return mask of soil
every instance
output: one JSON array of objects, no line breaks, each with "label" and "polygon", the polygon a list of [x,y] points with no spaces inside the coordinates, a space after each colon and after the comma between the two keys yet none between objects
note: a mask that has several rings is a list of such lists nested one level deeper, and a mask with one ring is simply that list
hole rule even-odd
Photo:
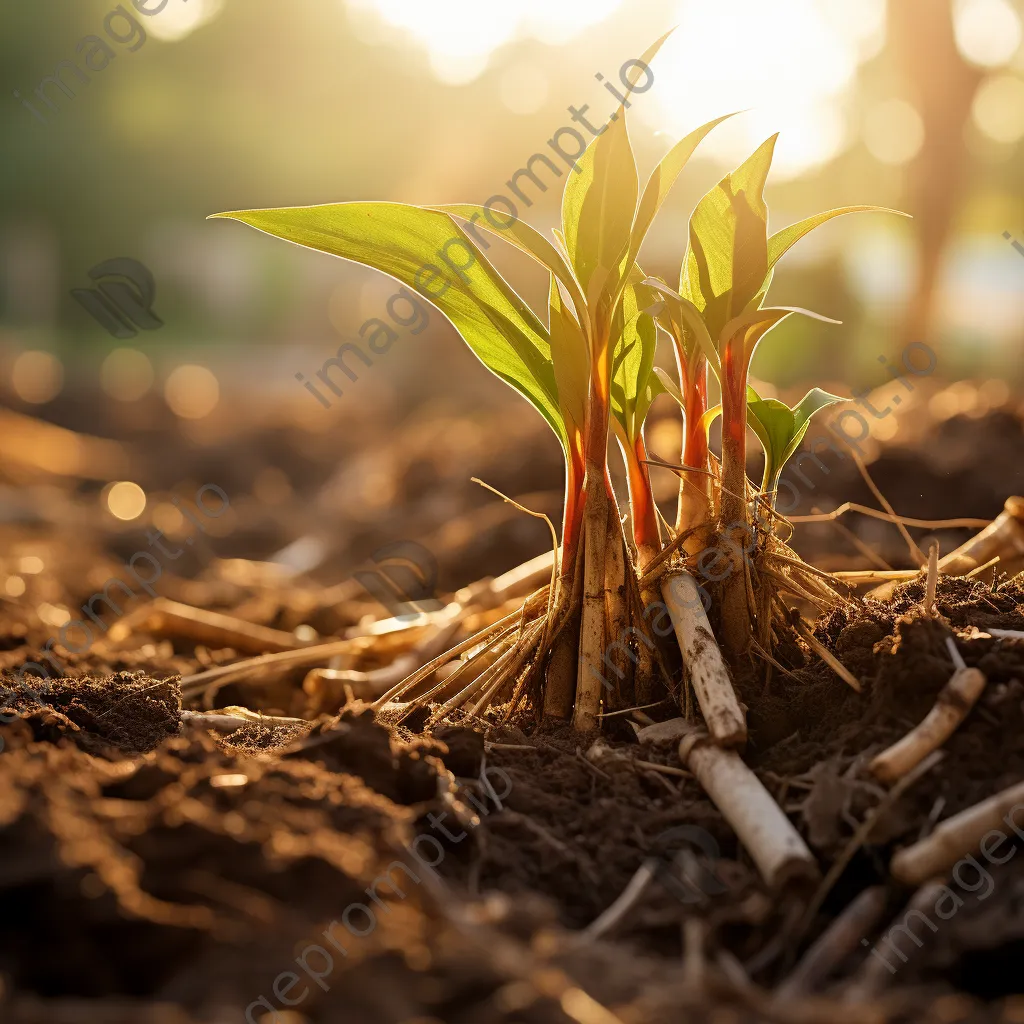
[{"label": "soil", "polygon": [[[935,616],[922,611],[923,583],[902,584],[886,602],[859,599],[818,619],[814,633],[862,683],[858,695],[802,643],[789,642],[750,710],[751,739],[744,758],[793,821],[825,874],[840,865],[815,910],[815,888],[769,892],[732,830],[668,746],[641,744],[624,716],[607,720],[605,757],[587,759],[589,741],[562,727],[538,728],[530,717],[455,721],[423,736],[356,701],[312,711],[301,668],[263,681],[229,683],[204,699],[182,698],[181,678],[240,657],[236,650],[150,627],[143,616],[122,642],[101,642],[78,654],[57,645],[66,674],[40,686],[40,702],[14,690],[13,668],[39,659],[54,629],[52,608],[76,609],[132,553],[134,540],[95,514],[95,492],[65,493],[75,530],[41,502],[5,529],[1,577],[26,580],[25,597],[0,601],[0,668],[3,672],[0,777],[0,1019],[17,1024],[335,1024],[659,1024],[680,1021],[1024,1021],[1024,856],[985,866],[991,883],[960,885],[958,912],[915,940],[872,992],[848,1002],[885,930],[904,919],[910,892],[890,876],[891,855],[951,815],[1024,778],[1024,644],[980,635],[989,627],[1024,629],[1024,579],[941,579]],[[424,442],[414,412],[399,430],[418,454],[388,457],[376,485],[394,498],[378,521],[352,512],[331,531],[324,526],[334,498],[303,514],[310,493],[331,494],[314,459],[292,466],[293,498],[279,509],[238,499],[233,533],[206,539],[159,582],[160,595],[286,632],[306,624],[326,638],[386,614],[360,587],[337,583],[375,543],[394,540],[401,520],[421,523],[441,566],[439,594],[515,565],[543,548],[545,530],[470,489],[467,467],[450,468],[442,429]],[[955,429],[978,451],[990,432],[1024,466],[1024,433],[1016,410],[933,423],[924,431],[906,492],[899,478],[911,455],[897,448],[882,451],[870,468],[892,502],[906,515],[994,517],[1008,493],[1005,471],[963,498],[935,462],[936,446]],[[952,671],[947,639],[989,679],[984,693],[934,765],[894,800],[866,773],[867,762],[926,716]],[[886,911],[832,970],[798,998],[773,1000],[771,993],[841,911],[870,886],[884,887]],[[523,464],[488,474],[486,444],[471,470],[534,507],[560,499],[548,438],[523,435]],[[325,538],[325,554],[309,574],[284,579],[257,561],[302,534]],[[594,941],[580,934],[620,896],[646,861],[656,876],[621,921]],[[237,453],[227,444],[216,467],[153,468],[189,480],[218,478],[230,495],[243,494]],[[308,722],[253,724],[227,733],[194,712],[233,705]],[[500,407],[474,421],[499,450],[519,419]],[[384,635],[367,646],[355,669],[389,664],[398,641]],[[667,704],[647,711],[655,721],[679,714]],[[825,533],[809,531],[802,552],[810,555]],[[842,566],[864,565],[851,547]],[[260,443],[240,430],[238,445]]]}]

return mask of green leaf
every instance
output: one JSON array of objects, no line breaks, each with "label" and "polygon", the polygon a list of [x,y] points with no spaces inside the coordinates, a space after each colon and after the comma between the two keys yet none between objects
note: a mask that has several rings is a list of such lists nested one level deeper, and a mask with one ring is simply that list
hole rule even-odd
[{"label": "green leaf", "polygon": [[716,419],[720,417],[723,413],[723,405],[719,403],[706,411],[701,418],[701,425],[706,435],[710,436],[710,431]]},{"label": "green leaf", "polygon": [[711,130],[723,121],[736,114],[732,113],[712,120],[689,134],[673,146],[656,167],[645,187],[632,229],[629,254],[634,259],[656,215],[694,151]]},{"label": "green leaf", "polygon": [[578,434],[584,430],[590,375],[588,347],[579,323],[563,303],[556,278],[552,274],[549,295],[549,331],[554,374],[557,386],[559,402],[567,428],[574,426]]},{"label": "green leaf", "polygon": [[639,185],[636,164],[623,115],[614,115],[602,132],[592,141],[578,163],[576,172],[570,172],[563,196],[562,226],[569,259],[584,292],[591,303],[592,280],[599,268],[605,276],[600,280],[599,293],[609,290],[612,277],[618,283],[616,274],[627,253],[637,202]]},{"label": "green leaf", "polygon": [[792,246],[811,231],[830,220],[840,216],[860,212],[884,212],[906,217],[911,216],[898,210],[869,205],[859,205],[839,208],[817,214],[795,223],[772,235],[768,240],[768,265],[770,270]]},{"label": "green leaf", "polygon": [[744,382],[752,358],[757,347],[766,334],[794,314],[804,315],[822,322],[835,325],[842,322],[800,307],[766,307],[742,313],[724,325],[721,334],[723,345],[734,341],[738,338],[742,339],[740,357],[733,364],[736,373],[742,373]]},{"label": "green leaf", "polygon": [[685,354],[690,355],[689,346],[695,344],[700,347],[716,375],[721,381],[721,366],[718,351],[709,333],[703,317],[695,304],[672,289],[657,278],[648,278],[643,283],[657,293],[664,301],[664,308],[658,315],[659,321],[666,325],[666,330],[683,340]]},{"label": "green leaf", "polygon": [[611,410],[622,426],[631,442],[638,436],[645,415],[655,395],[648,395],[657,342],[657,329],[653,319],[639,308],[636,291],[633,286],[626,286],[616,319],[619,329],[613,356],[611,388]]},{"label": "green leaf", "polygon": [[653,372],[656,379],[660,382],[663,392],[671,397],[685,413],[685,405],[683,397],[679,387],[669,373],[661,367],[654,367]]},{"label": "green leaf", "polygon": [[813,388],[793,407],[794,421],[797,432],[795,439],[784,451],[782,461],[783,465],[792,457],[809,428],[811,420],[817,413],[833,405],[850,400],[830,393],[818,388]]},{"label": "green leaf", "polygon": [[811,391],[792,409],[777,399],[761,399],[753,388],[748,386],[748,422],[760,441],[765,453],[765,469],[761,490],[775,491],[779,478],[785,465],[798,448],[809,428],[811,419],[815,413],[845,399],[816,388]]},{"label": "green leaf", "polygon": [[[562,240],[571,265],[589,303],[595,308],[603,297],[610,312],[625,276],[624,271],[631,261],[627,259],[639,191],[637,169],[626,126],[625,107],[621,105],[587,148],[573,171],[569,173],[562,201]],[[670,29],[647,49],[637,63],[648,65],[674,30]],[[627,100],[633,90],[632,83],[624,92]]]},{"label": "green leaf", "polygon": [[746,308],[759,291],[769,271],[767,248],[767,212],[763,192],[776,141],[777,135],[770,138],[736,170],[729,174],[702,199],[690,219],[689,246],[681,274],[680,294],[691,300],[704,317],[710,336],[717,341],[725,324]]},{"label": "green leaf", "polygon": [[775,399],[760,399],[752,388],[748,388],[747,416],[749,424],[760,441],[765,453],[765,467],[763,489],[771,490],[781,471],[784,453],[793,439],[796,432],[793,411],[782,402]]},{"label": "green leaf", "polygon": [[485,207],[473,204],[448,204],[426,208],[443,212],[467,221],[476,216],[478,226],[505,239],[546,267],[567,290],[573,302],[577,317],[584,317],[586,313],[585,300],[576,279],[561,253],[543,234],[526,222],[514,217],[508,227],[496,227],[491,222]]},{"label": "green leaf", "polygon": [[418,292],[448,318],[483,364],[532,403],[566,448],[567,436],[560,412],[548,334],[543,324],[493,267],[457,223],[444,213],[396,203],[355,202],[309,207],[240,211],[214,215],[241,221],[264,232],[383,271]]}]

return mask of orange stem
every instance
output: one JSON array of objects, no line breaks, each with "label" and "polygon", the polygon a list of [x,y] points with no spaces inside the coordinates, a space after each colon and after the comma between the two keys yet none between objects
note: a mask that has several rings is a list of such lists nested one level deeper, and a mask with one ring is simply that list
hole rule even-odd
[{"label": "orange stem", "polygon": [[642,434],[636,438],[632,449],[626,449],[627,476],[634,541],[638,552],[652,547],[656,550],[660,550],[661,542],[659,525],[647,461],[648,455]]}]

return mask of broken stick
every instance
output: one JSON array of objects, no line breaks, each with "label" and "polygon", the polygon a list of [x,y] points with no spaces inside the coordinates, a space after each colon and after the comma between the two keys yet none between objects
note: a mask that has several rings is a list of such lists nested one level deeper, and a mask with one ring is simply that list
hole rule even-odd
[{"label": "broken stick", "polygon": [[710,626],[696,581],[687,572],[674,572],[663,581],[662,591],[687,672],[712,739],[721,747],[742,747],[747,739],[746,721],[719,647]]},{"label": "broken stick", "polygon": [[942,822],[928,837],[901,850],[893,857],[890,867],[892,875],[903,884],[917,886],[932,878],[945,875],[961,858],[978,850],[993,831],[1005,836],[999,826],[1006,823],[1019,836],[1024,837],[1024,832],[1016,824],[1013,813],[1019,809],[1024,810],[1024,781],[1008,788]]},{"label": "broken stick", "polygon": [[986,676],[976,668],[958,667],[940,692],[933,707],[923,721],[901,739],[873,759],[869,767],[872,774],[882,782],[890,784],[902,777],[919,764],[929,754],[943,745],[964,720],[984,690],[987,682]]},{"label": "broken stick", "polygon": [[679,759],[694,775],[731,826],[750,855],[767,884],[776,890],[792,880],[816,880],[820,873],[813,856],[795,828],[757,777],[735,751],[723,749],[714,744],[704,730],[693,729],[679,744]]}]

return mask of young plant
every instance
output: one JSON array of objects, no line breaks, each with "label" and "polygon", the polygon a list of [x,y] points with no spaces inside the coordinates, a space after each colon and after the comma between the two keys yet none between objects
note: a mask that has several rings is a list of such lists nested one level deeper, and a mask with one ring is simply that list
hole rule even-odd
[{"label": "young plant", "polygon": [[[565,462],[566,492],[554,587],[536,592],[515,615],[456,646],[445,658],[477,646],[481,671],[467,662],[430,694],[461,678],[466,686],[434,713],[436,718],[464,705],[478,715],[511,683],[516,695],[538,682],[545,714],[571,718],[581,732],[598,725],[602,701],[629,696],[629,672],[638,662],[623,642],[632,633],[653,651],[639,607],[634,557],[623,535],[607,464],[609,433],[614,428],[626,462],[636,560],[644,568],[663,555],[643,436],[643,421],[662,385],[653,369],[656,332],[651,301],[665,300],[658,317],[675,339],[682,377],[687,441],[683,452],[698,480],[684,495],[698,494],[702,522],[718,507],[727,532],[749,526],[745,473],[746,372],[757,341],[792,311],[760,308],[774,265],[789,246],[818,223],[849,210],[831,211],[768,238],[762,193],[774,139],[707,195],[694,213],[678,293],[646,278],[635,261],[654,218],[697,145],[724,117],[704,125],[677,143],[657,166],[642,191],[627,128],[625,101],[568,174],[555,241],[515,216],[499,227],[491,211],[471,204],[424,208],[395,203],[359,202],[219,214],[289,241],[378,269],[418,292],[446,316],[484,365],[530,402],[558,438]],[[538,261],[550,274],[546,325],[499,274],[469,234],[474,225],[497,234]],[[722,382],[726,443],[720,492],[710,471],[704,424],[708,363]],[[744,650],[750,629],[744,590],[742,608],[729,604],[735,651]],[[391,700],[426,679],[443,658],[416,672],[386,696]],[[663,36],[636,63],[646,66],[665,40]],[[601,672],[609,662],[620,682],[612,687]],[[681,507],[677,526],[697,517]]]},{"label": "young plant", "polygon": [[793,408],[776,399],[762,399],[753,388],[748,386],[748,424],[757,436],[765,453],[765,462],[760,491],[770,510],[774,511],[779,482],[785,465],[796,452],[807,433],[813,416],[831,406],[847,400],[817,388],[811,389]]},{"label": "young plant", "polygon": [[[836,322],[804,309],[785,307],[762,307],[778,260],[802,237],[828,220],[848,213],[873,211],[894,212],[871,206],[844,207],[815,215],[768,236],[768,211],[763,195],[777,136],[770,137],[736,170],[725,176],[699,203],[690,219],[689,240],[678,294],[657,280],[649,283],[668,297],[667,311],[680,335],[699,346],[721,385],[723,426],[719,516],[720,529],[732,567],[722,584],[721,611],[724,644],[734,663],[746,652],[752,635],[748,594],[751,589],[747,564],[754,538],[748,501],[746,470],[747,384],[751,360],[763,337],[796,312],[832,323]],[[684,403],[698,405],[698,398],[684,393]],[[692,391],[697,387],[687,379],[683,386]],[[687,436],[698,428],[692,422],[687,428]]]}]

